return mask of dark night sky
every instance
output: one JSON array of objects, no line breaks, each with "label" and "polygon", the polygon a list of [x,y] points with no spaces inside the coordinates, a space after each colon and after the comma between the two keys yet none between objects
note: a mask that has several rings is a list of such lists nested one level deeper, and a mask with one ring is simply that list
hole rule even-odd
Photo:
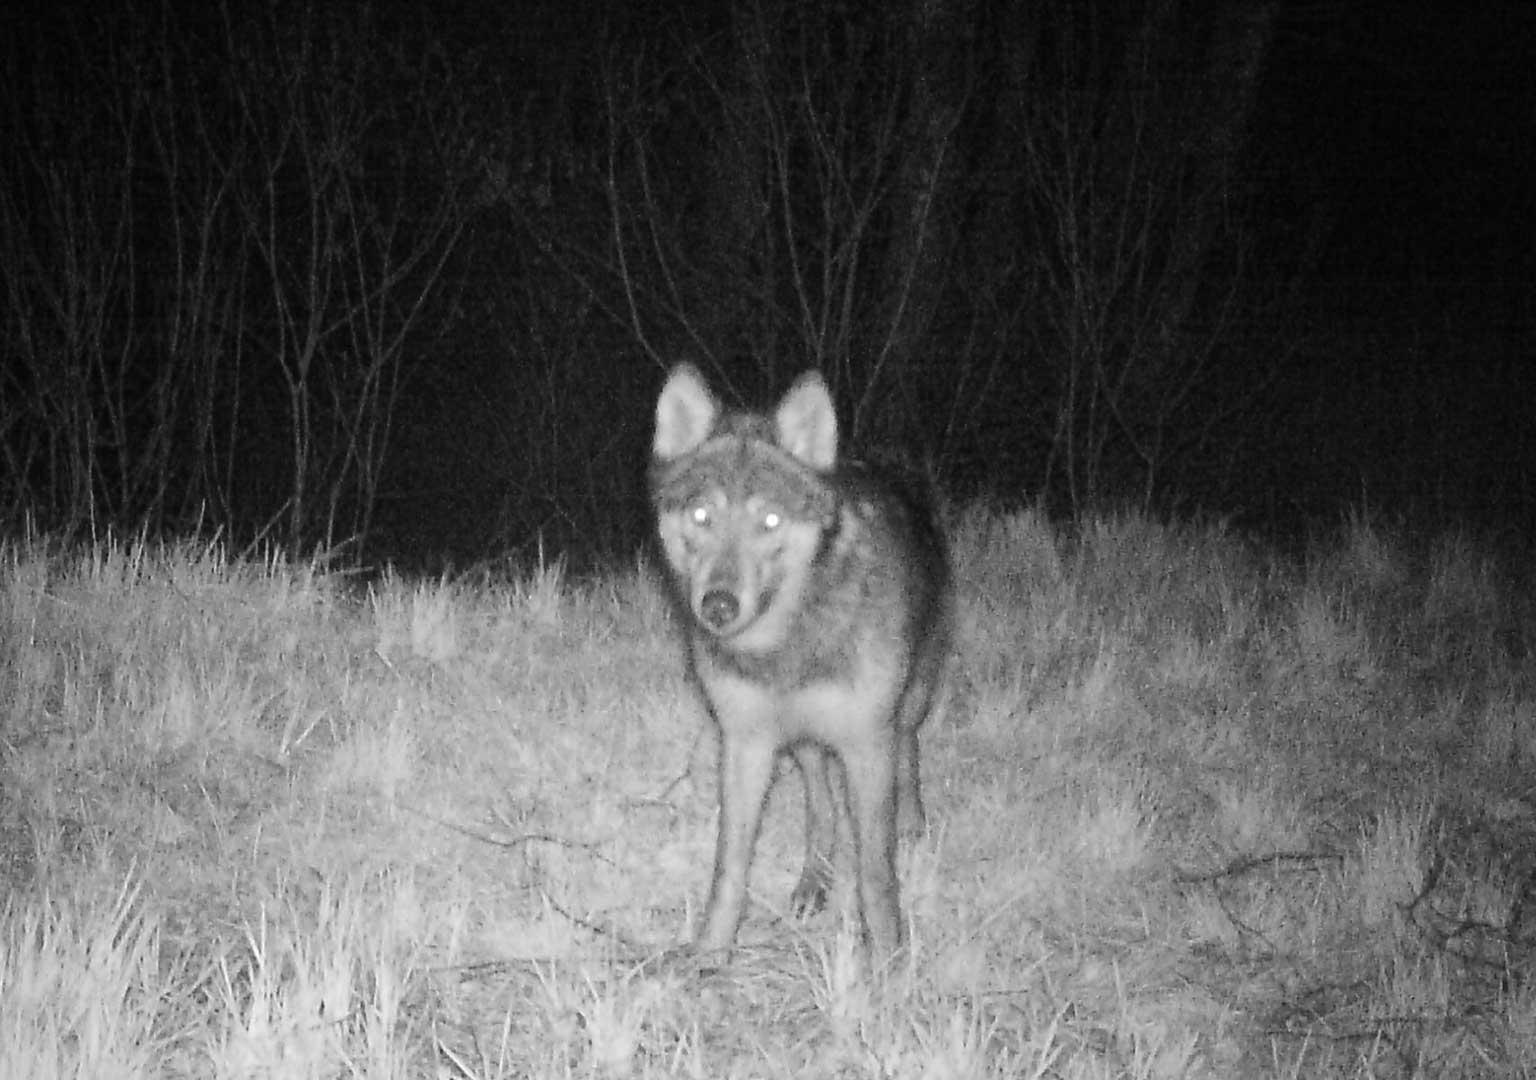
[{"label": "dark night sky", "polygon": [[1277,154],[1315,155],[1319,186],[1340,201],[1339,228],[1327,270],[1344,277],[1489,281],[1536,278],[1536,186],[1531,180],[1536,129],[1536,5],[1506,3],[1483,5],[1364,3],[1335,5],[1328,13],[1313,5],[1292,5],[1277,37],[1267,91],[1272,111],[1267,132]]}]

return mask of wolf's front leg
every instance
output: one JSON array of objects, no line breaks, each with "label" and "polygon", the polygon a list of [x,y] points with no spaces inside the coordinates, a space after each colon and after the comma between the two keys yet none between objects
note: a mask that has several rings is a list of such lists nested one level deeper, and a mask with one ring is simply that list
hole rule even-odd
[{"label": "wolf's front leg", "polygon": [[857,885],[867,943],[885,957],[905,943],[905,927],[901,919],[896,872],[897,758],[897,734],[888,729],[869,732],[864,739],[848,741],[840,748],[855,839],[858,874]]},{"label": "wolf's front leg", "polygon": [[754,738],[722,729],[719,777],[719,817],[714,871],[709,900],[695,946],[702,951],[728,950],[733,943],[745,908],[750,867],[765,799],[773,774],[778,745],[759,736]]}]

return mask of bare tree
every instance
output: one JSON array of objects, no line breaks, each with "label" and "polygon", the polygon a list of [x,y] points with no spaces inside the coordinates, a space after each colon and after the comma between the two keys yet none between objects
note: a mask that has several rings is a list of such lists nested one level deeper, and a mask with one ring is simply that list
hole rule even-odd
[{"label": "bare tree", "polygon": [[0,164],[0,266],[6,298],[0,359],[0,451],[7,500],[66,530],[115,524],[255,525],[281,512],[291,545],[364,536],[370,524],[412,337],[467,219],[463,192],[469,149],[449,85],[454,73],[441,56],[378,33],[372,25],[273,4],[239,17],[224,8],[224,22],[183,23],[159,6],[58,20],[12,56]]},{"label": "bare tree", "polygon": [[[643,341],[662,334],[669,349],[753,357],[760,382],[782,383],[786,367],[820,366],[852,405],[854,436],[885,427],[893,410],[914,405],[910,380],[942,288],[954,223],[944,215],[946,155],[967,87],[929,46],[947,18],[915,3],[909,11],[870,12],[767,0],[738,8],[722,37],[705,39],[688,52],[686,65],[656,78],[653,84],[668,103],[664,110],[640,104],[643,65],[626,81],[610,68],[607,98],[611,137],[607,188],[613,227],[613,262],[624,285],[629,317]],[[699,166],[692,175],[671,167],[680,142]]]},{"label": "bare tree", "polygon": [[[253,259],[249,281],[260,293],[263,318],[251,325],[255,344],[281,376],[286,397],[287,533],[292,541],[361,538],[368,530],[399,395],[407,341],[466,223],[467,143],[435,57],[410,55],[373,33],[367,23],[331,24],[314,9],[281,14],[272,6],[257,24],[229,22],[228,52],[240,59],[231,81],[240,152],[223,159],[235,181],[235,213]],[[242,46],[249,35],[266,47],[257,52]]]},{"label": "bare tree", "polygon": [[[721,358],[752,356],[760,384],[783,384],[782,366],[820,365],[852,409],[853,431],[887,443],[921,433],[942,462],[980,454],[993,464],[1039,445],[1038,481],[1079,506],[1110,496],[1153,501],[1167,475],[1232,431],[1231,413],[1251,407],[1253,393],[1233,393],[1219,367],[1246,291],[1242,195],[1234,179],[1276,8],[1269,0],[1239,1],[1213,12],[1159,0],[994,8],[958,0],[872,10],[759,0],[738,6],[720,35],[702,38],[678,65],[609,65],[606,96],[611,136],[606,185],[613,230],[611,259],[635,333],[659,355],[686,349]],[[993,395],[1004,382],[1033,388],[1017,400]]]},{"label": "bare tree", "polygon": [[[1019,157],[1037,273],[1032,286],[1034,357],[1049,377],[1050,443],[1046,483],[1059,476],[1073,507],[1136,492],[1149,505],[1166,470],[1221,423],[1227,412],[1252,405],[1251,392],[1211,397],[1214,358],[1228,346],[1245,287],[1241,200],[1233,182],[1234,164],[1247,132],[1256,80],[1266,51],[1275,5],[1265,2],[1230,8],[1212,27],[1186,22],[1189,13],[1170,0],[1151,0],[1118,8],[1107,4],[1059,14],[1049,41],[1039,41],[1030,64]],[[1191,42],[1210,41],[1204,56]]]}]

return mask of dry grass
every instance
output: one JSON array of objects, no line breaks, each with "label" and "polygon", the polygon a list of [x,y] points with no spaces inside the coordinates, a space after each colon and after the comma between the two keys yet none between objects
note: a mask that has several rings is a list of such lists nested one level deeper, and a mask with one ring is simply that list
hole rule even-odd
[{"label": "dry grass", "polygon": [[707,884],[713,839],[713,738],[683,679],[667,607],[648,573],[577,583],[550,568],[501,584],[383,580],[365,598],[309,567],[230,561],[219,548],[109,543],[84,551],[14,543],[0,560],[0,1075],[38,1077],[1290,1077],[1523,1076],[1536,1068],[1536,810],[1527,779],[1536,750],[1528,567],[1460,535],[1414,544],[1361,518],[1293,566],[1215,527],[1165,527],[1132,516],[1088,521],[1068,536],[1036,516],[967,512],[955,523],[962,644],[953,682],[923,741],[932,833],[901,852],[912,951],[887,972],[861,972],[842,911],[798,923],[786,911],[799,848],[799,790],[789,778],[772,795],[741,947],[728,967],[701,970],[665,953],[684,936]]}]

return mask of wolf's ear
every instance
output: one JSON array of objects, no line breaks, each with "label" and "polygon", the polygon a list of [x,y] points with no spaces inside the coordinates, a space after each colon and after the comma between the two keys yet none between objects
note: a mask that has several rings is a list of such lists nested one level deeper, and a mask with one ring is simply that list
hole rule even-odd
[{"label": "wolf's ear", "polygon": [[837,452],[837,422],[832,400],[819,371],[812,370],[800,376],[781,401],[775,415],[778,444],[803,463],[819,471],[828,471],[834,466]]},{"label": "wolf's ear", "polygon": [[656,410],[656,424],[653,443],[653,455],[660,460],[671,460],[688,453],[700,445],[713,430],[720,408],[697,369],[685,362],[674,368],[661,391]]}]

